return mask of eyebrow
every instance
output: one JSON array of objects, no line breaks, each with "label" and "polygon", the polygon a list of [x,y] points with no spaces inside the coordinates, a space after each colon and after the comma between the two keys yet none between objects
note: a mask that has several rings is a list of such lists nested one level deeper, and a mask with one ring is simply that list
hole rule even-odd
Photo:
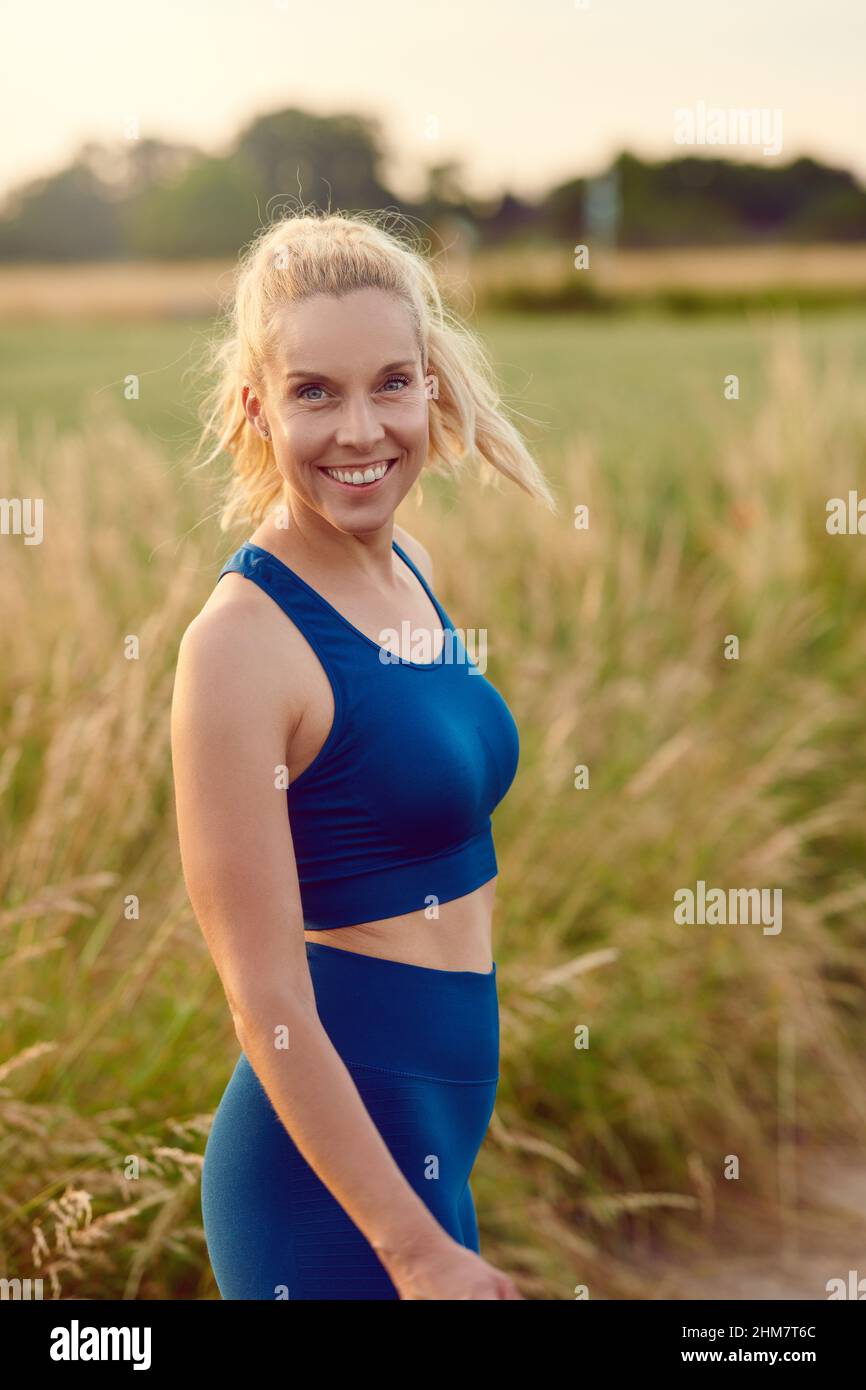
[{"label": "eyebrow", "polygon": [[[285,379],[289,380],[302,377],[312,377],[330,382],[334,380],[325,373],[311,369],[297,369],[286,373]],[[400,368],[414,365],[414,359],[405,359],[385,364],[376,374],[380,375]]]}]

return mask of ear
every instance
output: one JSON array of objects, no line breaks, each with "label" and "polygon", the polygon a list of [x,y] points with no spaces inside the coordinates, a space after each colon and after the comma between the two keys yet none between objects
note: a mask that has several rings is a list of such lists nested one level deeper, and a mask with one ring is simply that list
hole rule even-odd
[{"label": "ear", "polygon": [[248,383],[244,383],[242,390],[242,405],[248,422],[253,426],[262,429],[265,425],[265,421],[262,415],[262,404],[253,387]]}]

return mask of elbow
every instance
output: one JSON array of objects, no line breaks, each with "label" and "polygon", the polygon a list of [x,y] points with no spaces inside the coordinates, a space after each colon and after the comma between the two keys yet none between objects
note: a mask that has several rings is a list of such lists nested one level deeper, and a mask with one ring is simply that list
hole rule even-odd
[{"label": "elbow", "polygon": [[236,1038],[242,1050],[246,1051],[246,1036],[243,1015],[237,1008],[231,1007],[231,1014]]},{"label": "elbow", "polygon": [[229,1001],[235,1034],[242,1051],[248,1052],[250,1047],[265,1044],[276,1049],[289,1048],[293,1028],[319,1022],[311,982],[309,986],[258,994],[241,1002]]}]

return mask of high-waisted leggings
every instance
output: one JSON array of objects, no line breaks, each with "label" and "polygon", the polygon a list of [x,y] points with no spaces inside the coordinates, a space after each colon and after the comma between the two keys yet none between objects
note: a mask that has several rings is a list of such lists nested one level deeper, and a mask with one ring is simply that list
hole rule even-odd
[{"label": "high-waisted leggings", "polygon": [[[441,970],[411,965],[306,941],[306,952],[320,1020],[351,1076],[372,1119],[403,1175],[449,1235],[476,1253],[480,1251],[470,1175],[493,1111],[499,1074],[499,1017],[495,962],[490,973]],[[210,1262],[224,1299],[378,1300],[398,1298],[398,1292],[368,1241],[303,1157],[276,1112],[243,1051],[216,1111],[205,1150],[201,1190],[203,1221]]]}]

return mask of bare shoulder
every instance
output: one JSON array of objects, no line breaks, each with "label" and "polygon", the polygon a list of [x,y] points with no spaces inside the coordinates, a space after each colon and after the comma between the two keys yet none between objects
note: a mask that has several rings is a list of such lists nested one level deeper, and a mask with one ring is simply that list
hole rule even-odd
[{"label": "bare shoulder", "polygon": [[300,683],[291,679],[296,647],[292,639],[295,629],[269,597],[242,576],[231,573],[224,576],[183,633],[178,652],[173,703],[175,718],[183,711],[199,715],[206,709],[218,719],[220,711],[256,718],[271,714],[281,719],[293,711],[293,696],[299,695]]},{"label": "bare shoulder", "polygon": [[394,537],[421,571],[429,586],[433,588],[433,561],[428,551],[421,542],[395,523],[394,528]]}]

